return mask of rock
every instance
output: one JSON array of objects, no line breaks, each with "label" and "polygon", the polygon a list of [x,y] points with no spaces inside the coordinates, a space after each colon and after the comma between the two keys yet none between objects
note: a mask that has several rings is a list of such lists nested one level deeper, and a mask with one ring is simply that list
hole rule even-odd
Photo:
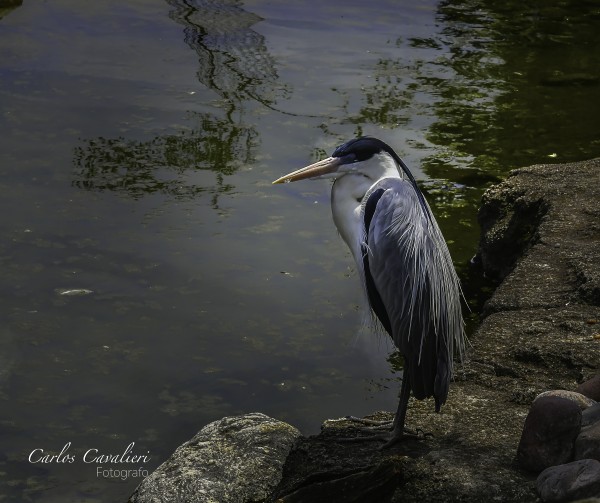
[{"label": "rock", "polygon": [[564,398],[572,401],[578,405],[582,411],[595,404],[596,402],[590,398],[580,393],[571,391],[563,390],[551,390],[539,394],[535,400],[543,397],[550,396],[554,396]]},{"label": "rock", "polygon": [[278,498],[276,503],[303,503],[308,502],[315,503],[319,502],[330,503],[354,503],[375,501],[380,502],[386,502],[390,500],[401,479],[401,471],[398,465],[391,461],[387,461],[366,470],[353,472],[339,472],[335,478],[332,471],[326,474],[320,479],[316,477],[306,485],[300,487],[293,492]]},{"label": "rock", "polygon": [[576,440],[575,444],[574,459],[578,460],[585,459],[594,459],[600,461],[600,422],[596,422],[582,429]]},{"label": "rock", "polygon": [[582,427],[585,427],[597,422],[600,422],[600,403],[596,403],[596,404],[590,407],[582,412]]},{"label": "rock", "polygon": [[[347,439],[356,436],[359,430],[356,423],[345,419],[326,420],[319,435],[299,439],[286,461],[283,479],[273,494],[273,500],[279,503],[312,502],[342,503],[359,502],[388,502],[403,479],[403,457],[392,449],[380,450],[382,443],[374,439],[348,443]],[[390,414],[382,413],[373,414],[369,419],[386,420],[390,418]],[[427,451],[415,444],[413,453],[423,454]]]},{"label": "rock", "polygon": [[296,440],[301,436],[296,428],[260,413],[253,413],[240,416],[227,417],[209,424],[203,428],[190,440],[179,447],[172,456],[141,482],[130,498],[129,503],[154,503],[182,501],[188,503],[213,502],[224,503],[233,502],[238,503],[262,501],[268,498],[273,489],[280,481],[284,462]]},{"label": "rock", "polygon": [[527,416],[517,452],[517,460],[522,467],[533,472],[538,472],[551,466],[568,462],[572,459],[574,445],[581,428],[581,410],[576,403],[568,399],[552,396],[546,396],[534,401]]},{"label": "rock", "polygon": [[600,402],[600,374],[599,374],[582,383],[577,387],[576,391],[596,401],[596,402]]},{"label": "rock", "polygon": [[[494,294],[493,302],[485,308],[488,313],[500,310],[571,305],[575,302],[600,307],[600,270],[597,266],[600,253],[596,246],[600,213],[597,202],[600,190],[595,184],[600,177],[600,159],[576,163],[532,166],[513,171],[505,181],[489,189],[484,193],[478,218],[482,229],[478,258],[487,276],[507,279]],[[598,331],[587,321],[600,319],[597,308],[581,312],[580,323],[588,328],[590,336]],[[533,329],[537,320],[531,318]],[[569,180],[568,188],[564,181]]]},{"label": "rock", "polygon": [[545,503],[573,501],[577,499],[593,497],[600,495],[600,462],[596,460],[586,459],[548,468],[539,475],[536,483],[538,492]]}]

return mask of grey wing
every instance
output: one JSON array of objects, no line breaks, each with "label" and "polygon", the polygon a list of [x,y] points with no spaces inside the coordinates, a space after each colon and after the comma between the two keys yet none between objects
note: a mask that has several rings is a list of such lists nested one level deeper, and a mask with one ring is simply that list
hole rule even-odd
[{"label": "grey wing", "polygon": [[366,257],[371,284],[375,287],[389,319],[389,326],[394,342],[405,358],[405,371],[409,372],[411,386],[414,396],[419,399],[435,396],[437,409],[446,401],[452,371],[455,346],[462,353],[464,346],[464,330],[460,302],[461,295],[459,282],[447,246],[426,202],[419,197],[414,187],[409,181],[393,178],[383,178],[373,188],[370,194],[378,193],[376,204],[366,230]]}]

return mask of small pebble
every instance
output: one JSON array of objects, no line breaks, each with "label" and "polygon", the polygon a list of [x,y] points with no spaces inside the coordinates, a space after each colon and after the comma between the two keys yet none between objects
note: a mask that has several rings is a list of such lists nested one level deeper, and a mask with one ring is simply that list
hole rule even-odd
[{"label": "small pebble", "polygon": [[542,500],[547,503],[573,501],[580,499],[597,496],[600,492],[600,462],[592,459],[586,459],[547,468],[538,476],[536,484],[538,492]]},{"label": "small pebble", "polygon": [[571,461],[574,444],[581,428],[581,421],[582,413],[579,406],[574,402],[564,398],[553,396],[546,396],[537,399],[533,402],[525,422],[517,453],[517,460],[524,469],[539,473],[546,468]]}]

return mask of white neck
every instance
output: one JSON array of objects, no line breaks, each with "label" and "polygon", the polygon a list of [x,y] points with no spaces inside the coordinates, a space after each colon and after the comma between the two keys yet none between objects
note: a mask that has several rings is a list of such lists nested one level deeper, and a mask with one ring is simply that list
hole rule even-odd
[{"label": "white neck", "polygon": [[394,160],[389,154],[382,152],[365,161],[348,166],[346,173],[335,180],[332,190],[331,201],[333,220],[340,234],[350,249],[356,262],[362,261],[361,243],[364,239],[363,233],[362,206],[365,196],[369,190],[378,180],[388,177],[400,178],[401,174]]}]

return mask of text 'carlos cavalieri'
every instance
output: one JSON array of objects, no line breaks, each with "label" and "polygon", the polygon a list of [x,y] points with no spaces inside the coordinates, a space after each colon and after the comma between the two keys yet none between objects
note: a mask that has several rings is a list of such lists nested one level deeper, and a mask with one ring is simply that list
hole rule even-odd
[{"label": "text 'carlos cavalieri'", "polygon": [[[131,442],[122,452],[116,454],[108,453],[101,453],[99,449],[93,448],[87,449],[80,458],[83,463],[96,465],[96,476],[104,478],[119,478],[123,480],[130,478],[146,477],[149,473],[145,467],[140,466],[150,461],[149,451],[145,454],[138,454],[134,453],[135,442]],[[33,464],[68,464],[75,463],[78,459],[77,455],[69,451],[71,448],[71,442],[67,442],[58,454],[53,454],[45,452],[43,448],[37,448],[31,451],[28,458],[29,462]],[[114,465],[121,465],[117,468],[111,467],[106,467],[107,464]],[[124,468],[134,464],[139,466],[135,468]]]}]

